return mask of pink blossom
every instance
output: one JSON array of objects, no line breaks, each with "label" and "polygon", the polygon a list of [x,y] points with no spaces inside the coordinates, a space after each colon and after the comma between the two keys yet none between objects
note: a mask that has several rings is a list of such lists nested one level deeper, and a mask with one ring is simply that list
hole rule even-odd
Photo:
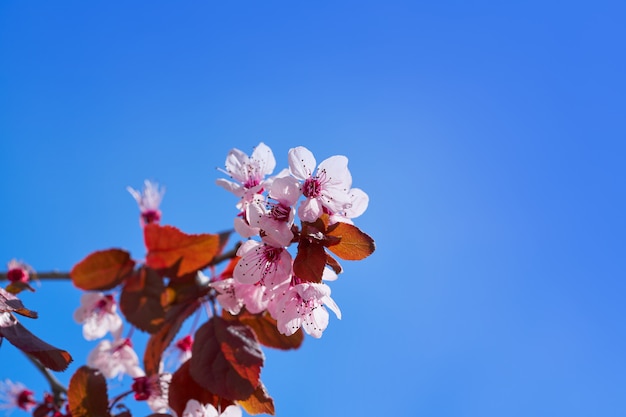
[{"label": "pink blossom", "polygon": [[230,176],[235,181],[231,181],[224,179],[217,179],[216,184],[240,197],[251,197],[253,194],[260,193],[263,187],[265,176],[271,174],[275,168],[276,162],[272,152],[270,148],[261,142],[255,147],[251,156],[235,148],[228,153],[225,164],[225,170],[220,170]]},{"label": "pink blossom", "polygon": [[330,218],[330,224],[341,222],[353,224],[351,219],[359,216],[364,213],[367,208],[369,201],[368,195],[360,189],[356,188],[352,188],[348,193],[350,198],[350,203],[346,205],[342,211],[335,213],[331,213]]},{"label": "pink blossom", "polygon": [[148,224],[155,223],[159,223],[161,216],[160,205],[165,192],[164,188],[159,189],[159,185],[157,183],[146,180],[144,182],[144,188],[141,193],[131,187],[127,187],[128,191],[136,200],[140,210],[140,222],[142,227]]},{"label": "pink blossom", "polygon": [[314,176],[313,172],[316,166],[316,161],[312,153],[306,148],[302,146],[290,149],[288,156],[290,171],[295,178],[304,181],[302,185],[302,193],[307,199],[299,205],[298,214],[302,221],[313,222],[323,214],[324,209],[331,213],[342,212],[350,202],[349,192],[352,182],[352,177],[347,167],[348,159],[344,156],[339,155],[331,157],[321,162]]},{"label": "pink blossom", "polygon": [[100,292],[89,292],[81,295],[81,305],[74,311],[74,320],[78,323],[83,323],[83,335],[86,340],[94,340],[102,337],[109,331],[116,339],[120,336],[122,329],[122,320],[117,311],[116,303],[113,296],[104,294]]},{"label": "pink blossom", "polygon": [[263,231],[265,235],[279,246],[289,246],[293,237],[293,233],[291,229],[294,223],[295,211],[294,207],[298,200],[301,194],[298,181],[292,177],[288,176],[274,179],[270,187],[268,192],[270,200],[266,202],[262,201],[256,201],[250,204],[249,209],[249,220],[250,224]]},{"label": "pink blossom", "polygon": [[4,409],[8,410],[18,408],[22,410],[28,411],[37,404],[33,397],[33,391],[29,390],[21,382],[13,382],[7,379],[4,382],[0,381],[0,409]]},{"label": "pink blossom", "polygon": [[165,359],[166,367],[169,369],[177,369],[181,364],[185,362],[191,358],[192,354],[193,339],[191,335],[187,335],[179,339],[172,344],[166,351],[164,355]]},{"label": "pink blossom", "polygon": [[243,305],[243,299],[236,294],[235,285],[235,280],[232,278],[228,278],[213,282],[209,285],[217,291],[217,300],[220,305],[231,314],[235,315],[239,314]]},{"label": "pink blossom", "polygon": [[139,366],[139,358],[133,349],[130,339],[118,339],[112,343],[108,340],[102,340],[89,354],[87,360],[87,365],[98,370],[107,378],[122,377],[124,373],[134,377],[144,376],[145,374]]},{"label": "pink blossom", "polygon": [[279,332],[288,336],[294,333],[301,327],[310,335],[317,338],[321,337],[329,322],[329,314],[324,306],[330,308],[340,320],[342,314],[334,301],[330,296],[331,290],[326,284],[310,283],[301,283],[291,287],[278,299],[276,312],[277,326]]},{"label": "pink blossom", "polygon": [[233,275],[235,280],[244,284],[254,284],[258,282],[269,287],[273,287],[280,284],[289,279],[292,267],[292,258],[288,251],[282,247],[276,247],[263,242],[248,240],[241,245],[237,252],[237,256],[241,257],[234,269]]},{"label": "pink blossom", "polygon": [[34,274],[34,269],[30,266],[24,262],[13,259],[7,263],[7,279],[11,282],[19,282],[25,284],[29,282],[31,274]]},{"label": "pink blossom", "polygon": [[171,382],[172,374],[166,373],[156,375],[135,377],[131,388],[134,392],[134,398],[139,401],[147,401],[148,405],[153,412],[158,413],[165,413],[169,411],[168,399],[169,385]]},{"label": "pink blossom", "polygon": [[241,417],[242,413],[241,409],[237,406],[233,405],[226,407],[222,413],[219,413],[215,407],[211,404],[203,405],[195,399],[190,399],[187,403],[182,415],[182,417]]}]

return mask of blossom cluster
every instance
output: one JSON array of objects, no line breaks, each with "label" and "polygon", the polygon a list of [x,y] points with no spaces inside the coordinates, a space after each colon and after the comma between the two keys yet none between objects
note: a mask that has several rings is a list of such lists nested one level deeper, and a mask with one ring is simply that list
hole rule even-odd
[{"label": "blossom cluster", "polygon": [[[353,224],[352,219],[364,213],[368,204],[368,195],[360,189],[352,187],[352,177],[348,167],[348,158],[338,155],[324,160],[319,165],[311,151],[301,146],[290,149],[288,153],[288,167],[272,176],[276,163],[273,153],[267,145],[260,143],[250,156],[238,149],[232,149],[227,155],[224,171],[231,179],[218,179],[216,183],[239,198],[236,206],[239,211],[234,223],[235,230],[243,237],[249,239],[242,244],[237,253],[240,258],[231,277],[221,276],[211,284],[219,294],[217,299],[224,309],[236,315],[244,308],[254,314],[266,311],[277,321],[277,328],[282,334],[291,335],[301,328],[310,335],[317,338],[321,337],[329,322],[328,307],[341,319],[341,312],[331,296],[330,286],[323,282],[309,282],[296,274],[293,267],[294,258],[289,248],[298,242],[300,230],[296,221],[312,223],[326,215],[330,225],[339,222]],[[325,268],[322,277],[323,281],[333,281],[338,275],[330,268]]]},{"label": "blossom cluster", "polygon": [[[34,401],[32,392],[23,385],[9,381],[0,384],[0,408],[34,409],[33,414],[42,417],[68,417],[72,415],[113,414],[114,408],[126,407],[119,401],[130,394],[136,401],[145,401],[155,414],[188,417],[241,417],[243,408],[251,414],[274,413],[274,405],[259,376],[265,360],[260,345],[283,349],[299,348],[305,333],[319,339],[329,324],[329,309],[341,320],[341,311],[331,296],[330,282],[336,280],[343,269],[333,255],[344,260],[361,260],[374,252],[374,241],[354,225],[353,220],[366,210],[369,201],[366,192],[353,187],[347,158],[338,154],[319,163],[307,148],[300,146],[288,150],[288,168],[275,173],[276,161],[271,148],[260,142],[250,156],[236,148],[229,151],[223,171],[229,177],[216,180],[216,184],[237,196],[234,230],[244,239],[228,252],[222,252],[230,232],[221,234],[187,234],[172,226],[160,226],[162,215],[160,206],[166,189],[147,179],[142,190],[127,189],[138,205],[147,253],[144,259],[135,262],[127,251],[115,248],[93,252],[73,267],[69,274],[75,286],[85,291],[72,318],[81,325],[84,339],[99,342],[88,355],[85,366],[76,371],[78,386],[70,384],[70,400],[47,393],[43,402]],[[24,307],[14,294],[24,290],[35,291],[28,282],[37,276],[28,264],[14,260],[9,263],[7,277],[10,283],[5,290],[0,287],[0,328],[15,326],[14,312],[31,317],[37,314]],[[37,358],[49,369],[64,370],[72,360],[69,353],[50,346],[22,330],[19,346],[27,352],[41,352]],[[86,385],[101,386],[99,380],[121,378],[132,377],[131,390],[109,400],[106,391],[85,392]],[[131,339],[135,328],[151,334],[141,365]],[[178,336],[181,327],[193,314],[195,318],[188,333]],[[228,260],[230,264],[219,274],[215,274],[215,265]],[[196,328],[202,311],[208,315],[208,321]],[[132,327],[123,336],[124,318]],[[131,416],[125,410],[114,417]],[[81,409],[84,399],[91,409]],[[212,276],[203,275],[209,269]]]}]

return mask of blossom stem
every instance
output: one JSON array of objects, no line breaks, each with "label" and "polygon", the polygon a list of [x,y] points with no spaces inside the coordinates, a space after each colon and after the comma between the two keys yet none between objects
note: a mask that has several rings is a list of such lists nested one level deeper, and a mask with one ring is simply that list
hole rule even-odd
[{"label": "blossom stem", "polygon": [[56,405],[60,407],[64,402],[66,398],[67,390],[46,367],[41,364],[41,362],[31,355],[25,352],[23,352],[25,355],[42,374],[45,378],[49,384],[51,390],[53,394]]},{"label": "blossom stem", "polygon": [[213,266],[225,261],[231,259],[235,257],[241,243],[239,242],[236,246],[227,252],[224,253],[219,255],[215,256],[208,266]]},{"label": "blossom stem", "polygon": [[111,400],[109,407],[109,411],[113,409],[116,403],[123,399],[125,397],[133,393],[134,391],[135,390],[130,390],[120,394]]}]

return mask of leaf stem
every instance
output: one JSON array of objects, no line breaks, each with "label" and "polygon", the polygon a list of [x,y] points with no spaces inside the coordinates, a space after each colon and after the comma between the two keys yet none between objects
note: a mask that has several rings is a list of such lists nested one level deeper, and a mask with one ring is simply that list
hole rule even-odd
[{"label": "leaf stem", "polygon": [[111,400],[109,407],[109,411],[113,410],[114,407],[116,403],[123,399],[125,397],[133,393],[134,392],[133,390],[129,390],[120,394]]}]

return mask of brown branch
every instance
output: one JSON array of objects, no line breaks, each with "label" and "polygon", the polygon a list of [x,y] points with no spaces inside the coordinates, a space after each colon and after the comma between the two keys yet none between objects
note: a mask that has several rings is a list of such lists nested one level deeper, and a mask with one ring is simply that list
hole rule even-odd
[{"label": "brown branch", "polygon": [[220,263],[233,258],[235,257],[238,249],[241,244],[241,242],[239,242],[235,247],[228,251],[222,254],[215,256],[208,266],[214,266]]},{"label": "brown branch", "polygon": [[[51,271],[49,272],[39,272],[31,274],[33,280],[67,280],[71,279],[69,272]],[[0,281],[7,280],[7,272],[0,272]]]}]

